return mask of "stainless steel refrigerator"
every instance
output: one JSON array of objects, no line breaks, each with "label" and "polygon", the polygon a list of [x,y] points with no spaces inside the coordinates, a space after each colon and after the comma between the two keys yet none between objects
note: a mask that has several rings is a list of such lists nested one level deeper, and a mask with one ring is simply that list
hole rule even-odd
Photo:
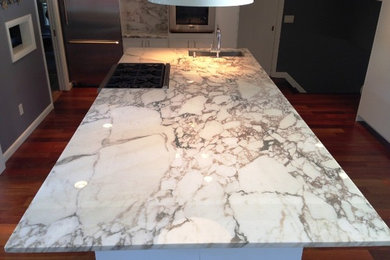
[{"label": "stainless steel refrigerator", "polygon": [[113,64],[117,63],[123,53],[120,18],[119,0],[59,0],[59,5],[68,66],[70,80],[74,85],[87,86],[98,86],[106,75]]}]

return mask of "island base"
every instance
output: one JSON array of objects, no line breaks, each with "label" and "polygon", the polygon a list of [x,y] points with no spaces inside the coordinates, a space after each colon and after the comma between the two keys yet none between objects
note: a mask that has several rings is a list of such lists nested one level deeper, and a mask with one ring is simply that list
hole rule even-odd
[{"label": "island base", "polygon": [[112,260],[110,259],[123,260],[133,259],[140,260],[150,260],[154,259],[165,260],[232,260],[240,259],[251,260],[258,260],[262,259],[271,260],[301,260],[303,248],[211,248],[209,249],[159,249],[137,250],[111,251],[96,251],[95,254],[97,260]]}]

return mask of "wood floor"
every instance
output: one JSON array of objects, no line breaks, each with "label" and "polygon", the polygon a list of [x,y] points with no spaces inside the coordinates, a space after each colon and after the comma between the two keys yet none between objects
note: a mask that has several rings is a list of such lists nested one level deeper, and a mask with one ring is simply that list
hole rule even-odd
[{"label": "wood floor", "polygon": [[[276,80],[277,84],[288,99],[368,199],[388,225],[390,225],[390,146],[371,132],[367,127],[355,122],[355,115],[359,100],[359,95],[326,95],[298,94],[291,90],[284,81]],[[55,108],[12,157],[7,161],[7,169],[0,177],[0,259],[94,259],[94,255],[90,253],[83,253],[69,254],[65,253],[41,254],[6,254],[3,249],[4,245],[32,199],[84,116],[96,96],[96,89],[80,88],[67,92],[63,92],[55,103]],[[303,260],[344,260],[348,259],[361,260],[383,260],[390,259],[390,247],[381,247],[377,248],[338,248],[304,249]]]}]

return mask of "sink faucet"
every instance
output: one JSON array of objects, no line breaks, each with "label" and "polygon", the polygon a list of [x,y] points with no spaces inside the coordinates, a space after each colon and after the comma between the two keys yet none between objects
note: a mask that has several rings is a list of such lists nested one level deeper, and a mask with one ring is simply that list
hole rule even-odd
[{"label": "sink faucet", "polygon": [[219,52],[221,48],[221,38],[222,36],[221,31],[219,27],[218,26],[216,31],[217,45],[217,51]]},{"label": "sink faucet", "polygon": [[218,25],[216,31],[216,36],[217,44],[215,49],[213,49],[212,47],[211,52],[216,52],[218,58],[219,56],[219,54],[221,50],[221,40],[222,34],[220,29]]}]

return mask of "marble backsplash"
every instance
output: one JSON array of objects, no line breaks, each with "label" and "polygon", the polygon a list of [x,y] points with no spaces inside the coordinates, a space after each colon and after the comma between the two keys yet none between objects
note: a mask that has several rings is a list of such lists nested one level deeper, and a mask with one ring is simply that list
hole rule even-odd
[{"label": "marble backsplash", "polygon": [[120,0],[121,8],[121,15],[122,33],[123,37],[163,37],[168,35],[168,7],[165,5],[161,5],[149,3],[147,0]]}]

